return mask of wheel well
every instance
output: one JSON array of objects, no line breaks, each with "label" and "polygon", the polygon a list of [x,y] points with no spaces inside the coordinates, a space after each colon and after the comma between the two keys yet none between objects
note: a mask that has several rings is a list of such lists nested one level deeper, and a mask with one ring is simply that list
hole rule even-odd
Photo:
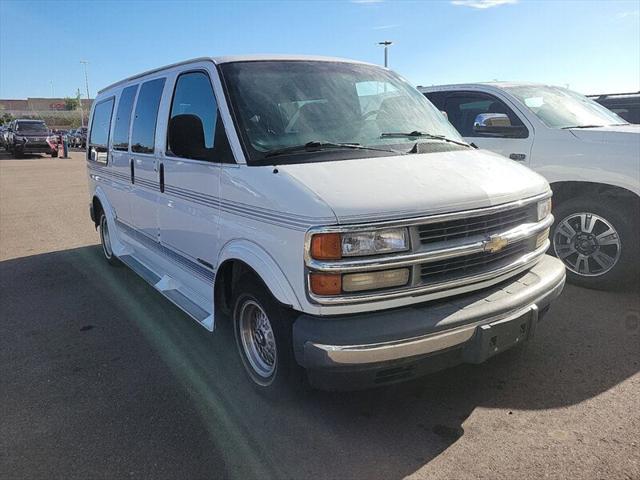
[{"label": "wheel well", "polygon": [[223,262],[218,269],[216,275],[214,285],[214,298],[216,309],[220,309],[224,314],[231,314],[232,302],[232,293],[242,275],[246,273],[252,273],[265,287],[269,291],[268,287],[254,269],[244,262],[236,259],[230,259]]},{"label": "wheel well", "polygon": [[103,208],[100,201],[95,195],[92,200],[93,218],[96,228],[99,224],[100,220],[100,216],[103,211]]},{"label": "wheel well", "polygon": [[558,182],[551,184],[553,195],[553,205],[557,206],[570,199],[582,196],[597,198],[604,200],[617,201],[621,207],[633,212],[637,212],[640,207],[640,197],[632,192],[621,187],[605,184],[590,182],[579,182],[571,181],[569,182]]}]

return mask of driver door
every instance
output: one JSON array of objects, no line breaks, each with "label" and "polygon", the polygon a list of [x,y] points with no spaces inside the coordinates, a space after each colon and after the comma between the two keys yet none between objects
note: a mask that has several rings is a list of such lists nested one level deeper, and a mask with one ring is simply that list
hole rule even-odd
[{"label": "driver door", "polygon": [[[493,151],[522,164],[529,165],[533,141],[533,130],[526,120],[517,115],[504,101],[492,95],[486,93],[466,91],[449,93],[444,100],[444,108],[450,121],[468,143],[473,143],[482,149]],[[474,126],[483,118],[491,117],[485,114],[502,114],[508,116],[508,123],[512,126],[524,127],[521,134],[517,137],[502,133],[488,133],[479,131]]]}]

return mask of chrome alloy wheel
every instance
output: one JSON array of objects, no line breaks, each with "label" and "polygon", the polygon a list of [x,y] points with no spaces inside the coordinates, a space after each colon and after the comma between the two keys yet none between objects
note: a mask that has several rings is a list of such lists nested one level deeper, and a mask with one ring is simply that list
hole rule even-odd
[{"label": "chrome alloy wheel", "polygon": [[106,215],[103,214],[100,219],[100,231],[101,241],[104,253],[107,259],[111,259],[113,255],[111,244],[110,237]]},{"label": "chrome alloy wheel", "polygon": [[604,217],[591,213],[582,212],[571,214],[558,223],[553,235],[553,247],[556,256],[563,261],[568,269],[578,275],[585,276],[600,276],[610,271],[616,264],[620,258],[621,248],[620,236],[614,227]]},{"label": "chrome alloy wheel", "polygon": [[277,354],[275,338],[270,322],[263,308],[256,302],[252,300],[247,300],[242,304],[238,319],[238,329],[242,347],[247,360],[255,373],[262,379],[266,381],[273,376],[276,369],[277,359]]}]

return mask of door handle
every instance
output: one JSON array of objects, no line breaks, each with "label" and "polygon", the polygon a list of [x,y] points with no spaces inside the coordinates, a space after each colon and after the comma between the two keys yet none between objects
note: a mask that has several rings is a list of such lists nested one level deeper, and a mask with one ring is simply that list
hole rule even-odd
[{"label": "door handle", "polygon": [[165,188],[164,169],[164,164],[162,163],[160,163],[159,172],[160,192],[163,193],[164,193]]},{"label": "door handle", "polygon": [[135,173],[134,160],[132,159],[130,159],[130,168],[131,184],[135,184]]},{"label": "door handle", "polygon": [[526,154],[522,153],[511,153],[509,156],[510,159],[517,161],[524,161],[526,158]]}]

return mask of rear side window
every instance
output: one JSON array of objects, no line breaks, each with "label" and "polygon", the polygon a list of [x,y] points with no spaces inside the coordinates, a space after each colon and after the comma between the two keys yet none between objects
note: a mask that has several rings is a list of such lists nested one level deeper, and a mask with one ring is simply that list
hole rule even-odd
[{"label": "rear side window", "polygon": [[138,88],[137,84],[124,89],[119,100],[115,122],[113,144],[113,148],[116,150],[127,150],[129,142],[129,133],[130,123],[135,97]]},{"label": "rear side window", "polygon": [[91,160],[101,163],[106,164],[108,160],[107,155],[107,147],[108,147],[112,113],[114,104],[114,98],[112,97],[97,104],[94,109],[91,125],[91,129],[89,137],[89,152]]},{"label": "rear side window", "polygon": [[131,144],[131,151],[138,153],[154,153],[155,134],[157,115],[163,89],[165,82],[165,78],[159,78],[142,84],[136,105],[135,116],[133,126]]},{"label": "rear side window", "polygon": [[173,97],[167,135],[167,155],[222,163],[233,163],[233,158],[218,110],[216,100],[208,74],[201,71],[182,73],[177,80]]}]

